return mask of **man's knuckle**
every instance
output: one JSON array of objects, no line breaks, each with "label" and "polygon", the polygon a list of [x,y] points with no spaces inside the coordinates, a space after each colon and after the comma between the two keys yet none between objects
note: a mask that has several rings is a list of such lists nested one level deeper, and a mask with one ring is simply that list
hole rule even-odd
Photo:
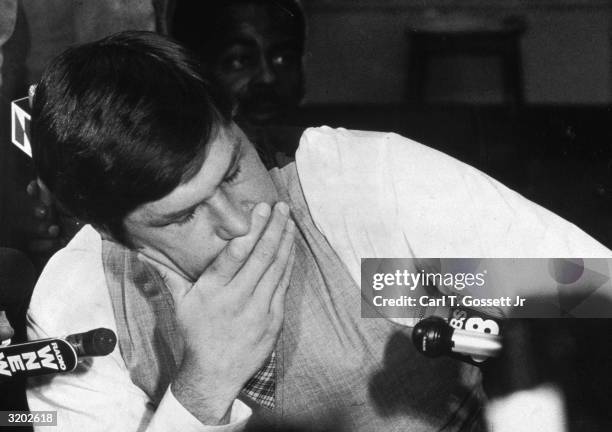
[{"label": "man's knuckle", "polygon": [[214,276],[218,275],[222,273],[222,267],[218,261],[213,261],[208,267],[202,275],[200,276],[199,281],[201,286],[206,286],[210,280],[214,280]]},{"label": "man's knuckle", "polygon": [[262,245],[262,248],[260,249],[258,254],[261,260],[268,262],[273,261],[276,256],[277,252],[273,246],[268,244]]},{"label": "man's knuckle", "polygon": [[249,251],[243,245],[232,243],[227,247],[227,251],[226,256],[231,260],[239,262],[245,260],[248,256]]}]

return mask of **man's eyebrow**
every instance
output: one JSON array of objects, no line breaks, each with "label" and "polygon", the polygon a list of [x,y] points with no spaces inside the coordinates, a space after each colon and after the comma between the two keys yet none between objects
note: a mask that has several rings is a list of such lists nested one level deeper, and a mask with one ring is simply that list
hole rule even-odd
[{"label": "man's eyebrow", "polygon": [[237,36],[230,38],[225,44],[226,50],[238,45],[245,46],[249,48],[253,48],[257,46],[256,42],[253,40],[246,37],[238,36]]},{"label": "man's eyebrow", "polygon": [[242,137],[236,136],[232,141],[232,152],[230,158],[230,162],[225,172],[224,178],[228,176],[235,168],[239,160],[242,155],[243,144]]},{"label": "man's eyebrow", "polygon": [[172,222],[186,216],[195,210],[195,208],[201,203],[198,203],[186,208],[174,212],[158,215],[152,215],[149,221],[149,224],[155,226],[161,226]]},{"label": "man's eyebrow", "polygon": [[[195,204],[183,209],[168,213],[156,215],[150,215],[149,224],[158,226],[170,223],[193,212],[201,203],[201,201]],[[232,172],[238,161],[242,153],[242,140],[239,136],[232,140],[232,150],[229,163],[220,182],[215,185],[215,189],[219,185],[228,174]]]},{"label": "man's eyebrow", "polygon": [[299,50],[299,46],[300,46],[299,42],[297,38],[293,38],[289,37],[284,39],[276,41],[271,45],[271,50],[281,50],[292,49]]}]

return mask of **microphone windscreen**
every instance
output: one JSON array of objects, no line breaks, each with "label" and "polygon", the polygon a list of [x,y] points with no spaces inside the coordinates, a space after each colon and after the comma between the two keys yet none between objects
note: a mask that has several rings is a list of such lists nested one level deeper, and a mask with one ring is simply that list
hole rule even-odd
[{"label": "microphone windscreen", "polygon": [[26,299],[30,294],[36,281],[36,272],[30,260],[22,253],[16,250],[7,248],[0,248],[0,310],[12,308],[20,308]]},{"label": "microphone windscreen", "polygon": [[88,356],[104,356],[110,354],[116,346],[117,338],[115,334],[112,330],[105,328],[100,328],[85,332],[71,335],[65,338],[73,347],[76,351],[79,357]]}]

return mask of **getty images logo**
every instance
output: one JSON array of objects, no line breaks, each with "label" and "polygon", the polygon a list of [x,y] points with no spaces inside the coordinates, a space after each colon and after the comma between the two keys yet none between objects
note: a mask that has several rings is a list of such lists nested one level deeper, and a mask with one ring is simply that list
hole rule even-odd
[{"label": "getty images logo", "polygon": [[11,376],[15,373],[42,369],[46,369],[52,371],[65,371],[67,367],[63,359],[60,348],[56,342],[52,342],[35,351],[23,352],[18,354],[5,356],[5,352],[0,352],[0,375]]}]

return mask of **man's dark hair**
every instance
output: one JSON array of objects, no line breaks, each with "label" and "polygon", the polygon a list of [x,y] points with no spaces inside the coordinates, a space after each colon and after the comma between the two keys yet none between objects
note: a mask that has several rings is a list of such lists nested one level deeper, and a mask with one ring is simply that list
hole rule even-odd
[{"label": "man's dark hair", "polygon": [[185,49],[160,35],[148,32],[123,32],[95,42],[69,49],[54,60],[46,69],[37,87],[33,103],[31,130],[34,162],[39,175],[63,208],[76,217],[108,232],[118,241],[128,243],[124,229],[124,218],[141,204],[162,198],[197,173],[205,156],[204,150],[217,131],[217,127],[228,124],[231,118],[231,103],[211,88],[199,62]]},{"label": "man's dark hair", "polygon": [[269,14],[276,20],[282,20],[289,23],[299,50],[303,53],[306,29],[304,12],[299,0],[208,0],[204,1],[184,0],[177,0],[169,32],[180,42],[204,57],[204,61],[210,61],[224,45],[227,28],[229,10],[232,6],[241,5],[258,5],[266,7]]}]

